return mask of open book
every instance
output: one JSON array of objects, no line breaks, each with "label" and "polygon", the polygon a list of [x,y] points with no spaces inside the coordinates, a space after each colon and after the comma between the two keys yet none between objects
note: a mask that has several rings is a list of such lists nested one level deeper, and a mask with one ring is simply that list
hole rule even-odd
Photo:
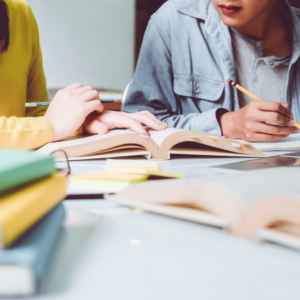
[{"label": "open book", "polygon": [[242,174],[236,174],[224,176],[216,175],[210,177],[193,179],[160,181],[140,183],[130,186],[118,194],[107,198],[128,206],[137,207],[152,212],[221,228],[225,229],[237,235],[256,240],[264,240],[280,244],[300,250],[300,187],[299,183],[300,167],[291,168],[281,167],[280,168],[246,172]]},{"label": "open book", "polygon": [[80,136],[72,136],[66,140],[61,142],[56,142],[48,144],[38,150],[39,152],[48,153],[61,149],[65,151],[70,159],[74,160],[93,159],[143,155],[148,158],[161,159],[169,159],[171,154],[196,155],[223,156],[260,157],[265,156],[262,153],[249,143],[218,137],[207,133],[170,128],[163,131],[148,130],[150,138],[146,139],[141,137],[136,133],[131,130],[113,130],[104,135]]},{"label": "open book", "polygon": [[283,139],[279,140],[264,142],[253,142],[251,143],[254,147],[260,151],[266,152],[269,151],[293,151],[300,150],[300,134],[293,134]]}]

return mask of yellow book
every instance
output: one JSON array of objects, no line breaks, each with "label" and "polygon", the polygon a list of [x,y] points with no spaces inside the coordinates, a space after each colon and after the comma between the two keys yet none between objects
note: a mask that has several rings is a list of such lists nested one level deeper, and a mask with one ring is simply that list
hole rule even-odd
[{"label": "yellow book", "polygon": [[9,193],[4,193],[0,195],[0,248],[4,248],[9,246],[21,235],[56,205],[65,197],[66,193],[67,178],[55,175],[51,175],[51,176],[33,183],[22,186]]},{"label": "yellow book", "polygon": [[96,181],[100,180],[121,181],[131,183],[139,182],[147,180],[148,176],[147,175],[137,174],[116,173],[102,172],[95,171],[83,174],[78,174],[73,176],[74,179],[90,180],[94,180]]},{"label": "yellow book", "polygon": [[186,178],[186,175],[181,173],[174,173],[161,171],[157,162],[142,160],[127,160],[111,159],[107,159],[106,164],[106,171],[108,172],[125,173],[134,175],[135,174],[145,175],[158,177],[167,178]]},{"label": "yellow book", "polygon": [[143,170],[152,171],[160,171],[159,164],[158,166],[157,162],[144,160],[137,160],[139,159],[133,160],[129,160],[111,159],[107,159],[106,162],[106,171],[110,172],[127,173],[135,173],[133,172],[128,172],[128,170],[134,170],[138,171],[136,172],[138,175],[140,170],[145,171]]}]

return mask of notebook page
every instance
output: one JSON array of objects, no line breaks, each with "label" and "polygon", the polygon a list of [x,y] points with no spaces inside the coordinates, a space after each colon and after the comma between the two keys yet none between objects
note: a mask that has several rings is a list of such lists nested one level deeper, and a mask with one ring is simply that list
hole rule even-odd
[{"label": "notebook page", "polygon": [[251,143],[254,147],[260,151],[283,151],[296,150],[300,150],[300,134],[294,134],[282,139],[277,141],[263,142],[253,142]]},{"label": "notebook page", "polygon": [[181,131],[186,131],[182,129],[171,128],[167,128],[166,130],[159,131],[149,130],[148,132],[153,140],[154,140],[156,144],[160,147],[165,138],[174,133]]},{"label": "notebook page", "polygon": [[126,134],[130,133],[134,133],[134,131],[130,129],[126,129],[128,130],[113,130],[104,135],[93,135],[85,137],[79,137],[73,136],[66,140],[65,141],[57,142],[50,143],[44,146],[37,150],[37,152],[48,154],[52,153],[52,152],[60,149],[66,147],[74,146],[96,141],[101,140],[103,140],[107,138]]}]

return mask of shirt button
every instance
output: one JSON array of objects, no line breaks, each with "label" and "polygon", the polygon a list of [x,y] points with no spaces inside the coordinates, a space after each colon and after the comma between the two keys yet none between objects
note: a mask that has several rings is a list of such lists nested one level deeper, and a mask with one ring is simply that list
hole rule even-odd
[{"label": "shirt button", "polygon": [[272,63],[271,61],[270,66],[273,67],[274,65],[273,61]]},{"label": "shirt button", "polygon": [[253,81],[256,82],[257,82],[259,78],[258,77],[256,74],[253,78]]},{"label": "shirt button", "polygon": [[261,46],[261,42],[259,40],[256,44],[257,47],[260,47]]}]

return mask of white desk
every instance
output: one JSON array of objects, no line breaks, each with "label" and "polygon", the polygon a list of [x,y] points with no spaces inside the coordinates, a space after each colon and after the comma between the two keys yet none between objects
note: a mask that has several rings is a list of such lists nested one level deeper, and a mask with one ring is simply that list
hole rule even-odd
[{"label": "white desk", "polygon": [[[269,244],[258,244],[233,236],[220,230],[157,215],[126,210],[111,202],[102,200],[86,201],[64,201],[69,214],[69,225],[65,229],[51,266],[48,280],[41,295],[33,299],[94,300],[98,299],[109,300],[192,300],[196,299],[215,300],[225,299],[232,300],[300,300],[300,252]],[[207,165],[218,163],[222,159],[195,159],[179,160],[160,162],[162,169],[177,172],[187,172],[190,178],[209,173]],[[97,167],[103,167],[104,162],[94,162],[92,168],[86,163],[72,163],[74,173]]]}]

